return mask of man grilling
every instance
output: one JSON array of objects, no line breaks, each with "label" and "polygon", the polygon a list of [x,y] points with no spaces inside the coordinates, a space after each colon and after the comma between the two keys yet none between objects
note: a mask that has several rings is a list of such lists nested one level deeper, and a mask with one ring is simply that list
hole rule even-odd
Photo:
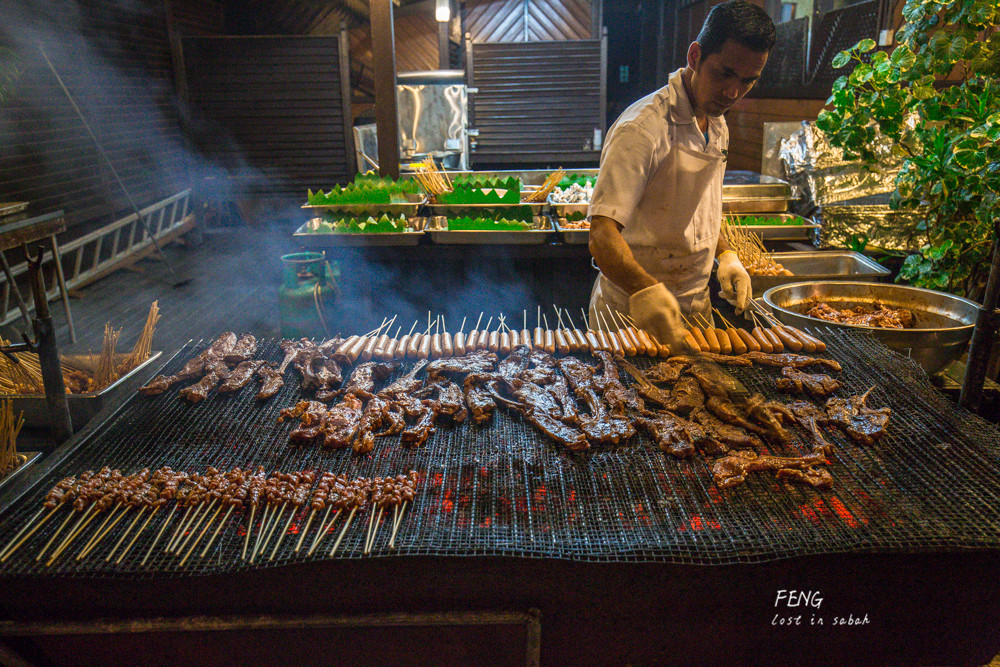
[{"label": "man grilling", "polygon": [[774,23],[762,9],[745,0],[729,0],[712,8],[696,40],[687,50],[687,66],[672,73],[666,86],[629,106],[611,127],[602,153],[600,170],[589,211],[591,220],[589,248],[600,271],[591,293],[590,324],[596,330],[606,309],[630,314],[637,326],[653,334],[663,344],[679,349],[685,330],[681,315],[700,315],[712,321],[708,283],[714,259],[718,258],[717,277],[723,290],[718,294],[742,313],[749,305],[752,280],[736,255],[720,235],[722,215],[722,188],[729,137],[723,114],[742,98],[759,78],[775,40]]}]

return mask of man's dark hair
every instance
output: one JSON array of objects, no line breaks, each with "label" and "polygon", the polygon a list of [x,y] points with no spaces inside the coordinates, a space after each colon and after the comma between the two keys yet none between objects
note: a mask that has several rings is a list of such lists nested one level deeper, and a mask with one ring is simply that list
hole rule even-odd
[{"label": "man's dark hair", "polygon": [[775,43],[776,33],[773,21],[763,9],[745,0],[727,0],[711,9],[696,40],[700,46],[702,59],[721,50],[724,43],[730,39],[755,52],[769,52]]}]

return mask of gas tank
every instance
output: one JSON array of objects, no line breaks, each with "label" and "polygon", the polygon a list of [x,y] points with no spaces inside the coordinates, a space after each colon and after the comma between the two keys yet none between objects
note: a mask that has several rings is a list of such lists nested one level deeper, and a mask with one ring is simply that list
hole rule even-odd
[{"label": "gas tank", "polygon": [[337,306],[340,296],[337,280],[340,268],[335,263],[332,267],[325,257],[325,252],[300,252],[282,256],[283,270],[283,281],[279,293],[279,316],[282,336],[287,339],[310,338],[321,338],[329,336],[328,326],[331,314]]}]

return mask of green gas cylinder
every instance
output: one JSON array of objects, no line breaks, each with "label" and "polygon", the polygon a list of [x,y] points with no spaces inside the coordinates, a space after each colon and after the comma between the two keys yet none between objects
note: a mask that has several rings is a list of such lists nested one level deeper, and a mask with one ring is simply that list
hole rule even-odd
[{"label": "green gas cylinder", "polygon": [[337,284],[339,269],[335,262],[332,268],[325,256],[325,252],[300,252],[282,256],[283,270],[283,282],[279,292],[279,308],[281,332],[285,339],[312,338],[321,338],[332,334],[328,330],[330,314],[340,297]]}]

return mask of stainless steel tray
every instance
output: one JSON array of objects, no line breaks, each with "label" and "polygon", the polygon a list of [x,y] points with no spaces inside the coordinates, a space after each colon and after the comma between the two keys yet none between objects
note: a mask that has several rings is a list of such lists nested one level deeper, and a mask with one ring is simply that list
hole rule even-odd
[{"label": "stainless steel tray", "polygon": [[385,246],[416,246],[425,233],[421,231],[412,231],[397,233],[321,233],[304,231],[308,222],[293,233],[293,237],[302,247],[362,247]]},{"label": "stainless steel tray", "polygon": [[481,244],[498,245],[524,245],[543,244],[553,231],[552,222],[545,216],[536,216],[535,228],[523,231],[506,231],[450,230],[430,227],[426,228],[426,232],[434,243],[441,244],[464,245],[477,245]]},{"label": "stainless steel tray", "polygon": [[411,217],[415,216],[419,208],[426,202],[427,198],[425,194],[407,195],[407,202],[391,204],[321,205],[314,205],[306,204],[301,207],[305,210],[310,211],[312,215],[318,215],[322,212],[341,213],[355,215],[373,214],[404,215]]},{"label": "stainless steel tray", "polygon": [[771,253],[772,258],[795,275],[789,276],[751,276],[754,299],[761,297],[765,291],[775,286],[805,281],[851,281],[868,282],[885,280],[892,272],[865,255],[851,251],[829,250],[831,251],[812,251]]},{"label": "stainless steel tray", "polygon": [[731,170],[725,172],[723,186],[723,201],[730,200],[752,200],[762,198],[788,200],[791,196],[791,188],[787,182],[772,176],[764,175],[756,172],[737,170]]},{"label": "stainless steel tray", "polygon": [[18,452],[18,456],[23,456],[27,459],[23,463],[12,471],[0,478],[0,491],[7,484],[11,482],[27,469],[41,456],[41,452],[34,451],[28,452]]},{"label": "stainless steel tray", "polygon": [[560,203],[553,200],[551,192],[547,199],[547,203],[556,217],[565,217],[570,214],[577,213],[587,214],[590,204],[589,202],[569,203]]},{"label": "stainless steel tray", "polygon": [[540,202],[524,202],[516,204],[438,204],[429,202],[427,205],[432,211],[434,215],[455,215],[460,214],[464,211],[474,211],[478,213],[483,211],[484,209],[500,211],[506,209],[521,207],[526,206],[531,208],[533,215],[539,215],[544,207],[548,205],[546,201]]},{"label": "stainless steel tray", "polygon": [[564,242],[568,244],[587,244],[589,241],[589,229],[568,229],[561,226],[558,217],[553,217],[553,222],[557,231],[561,236]]},{"label": "stainless steel tray", "polygon": [[[67,401],[74,430],[79,430],[105,407],[113,402],[120,402],[125,396],[138,388],[152,375],[152,363],[161,356],[161,351],[153,351],[148,359],[107,387],[99,391],[80,394],[67,394]],[[49,425],[51,418],[44,395],[5,395],[1,397],[11,399],[14,413],[23,412],[26,426],[44,427]],[[64,355],[61,360],[68,365],[78,367],[84,364],[89,357],[85,355]]]},{"label": "stainless steel tray", "polygon": [[785,197],[758,197],[742,199],[744,198],[723,199],[722,206],[724,213],[765,213],[784,212],[788,210],[788,199]]},{"label": "stainless steel tray", "polygon": [[753,232],[763,240],[800,241],[811,241],[819,225],[795,214],[782,213],[772,216],[782,219],[796,219],[802,224],[796,225],[778,225],[772,226],[752,225],[738,225],[740,215],[730,215],[730,221],[735,220],[738,226],[741,230]]}]

